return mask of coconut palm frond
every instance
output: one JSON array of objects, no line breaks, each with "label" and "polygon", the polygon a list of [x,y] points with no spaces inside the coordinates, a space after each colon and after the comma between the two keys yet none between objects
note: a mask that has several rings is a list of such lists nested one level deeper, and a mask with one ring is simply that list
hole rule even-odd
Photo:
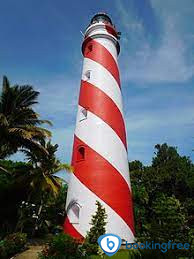
[{"label": "coconut palm frond", "polygon": [[18,149],[23,147],[31,150],[35,147],[37,147],[39,141],[39,150],[40,148],[40,140],[52,137],[51,136],[51,132],[46,129],[41,127],[44,123],[51,125],[51,121],[40,119],[40,115],[32,109],[32,105],[36,103],[40,92],[34,90],[32,86],[28,85],[24,85],[20,86],[18,85],[10,86],[9,80],[4,75],[3,80],[3,87],[2,91],[0,95],[0,157],[4,158],[17,151]]},{"label": "coconut palm frond", "polygon": [[60,184],[59,181],[58,181],[53,178],[51,178],[47,176],[45,176],[45,180],[48,185],[53,193],[55,197],[57,194],[58,194],[60,186],[61,186],[61,182]]},{"label": "coconut palm frond", "polygon": [[64,170],[69,173],[72,173],[74,171],[72,166],[68,164],[64,163],[65,164],[61,164],[55,169],[55,173],[60,171]]}]

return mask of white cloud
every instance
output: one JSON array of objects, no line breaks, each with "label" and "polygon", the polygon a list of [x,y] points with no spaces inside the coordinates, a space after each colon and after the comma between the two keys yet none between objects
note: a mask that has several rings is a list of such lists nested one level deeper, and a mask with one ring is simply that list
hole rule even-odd
[{"label": "white cloud", "polygon": [[[128,33],[124,41],[125,45],[123,51],[122,49],[123,55],[121,58],[122,76],[123,81],[131,81],[145,83],[164,83],[168,82],[175,83],[181,83],[190,80],[194,75],[194,64],[189,64],[188,59],[187,61],[188,49],[187,42],[185,41],[181,31],[179,29],[180,20],[180,15],[174,15],[166,10],[166,13],[159,17],[159,12],[156,12],[161,23],[162,29],[160,43],[154,47],[146,37],[143,29],[143,25],[137,17],[132,17],[128,12],[120,0],[118,5],[123,25]],[[142,42],[135,48],[135,52],[132,52],[131,44],[131,37],[137,37],[137,33],[142,35],[138,40]],[[141,26],[134,26],[134,24],[141,24]],[[155,9],[157,9],[156,5]]]},{"label": "white cloud", "polygon": [[151,111],[146,111],[137,112],[134,114],[128,114],[125,121],[126,121],[127,129],[130,135],[130,132],[137,132],[139,129],[142,133],[146,130],[153,131],[161,129],[163,127],[170,130],[175,129],[181,134],[180,130],[182,130],[184,126],[188,126],[192,124],[194,120],[194,117],[191,112],[194,108],[193,106],[190,106],[186,107],[179,107],[178,109],[174,110],[170,110],[169,108],[161,110]]},{"label": "white cloud", "polygon": [[161,141],[166,141],[169,139],[176,139],[183,140],[184,137],[188,137],[193,127],[194,119],[193,111],[194,107],[192,100],[192,95],[186,94],[181,92],[175,96],[173,96],[171,91],[168,90],[164,96],[164,91],[158,91],[150,92],[143,97],[141,96],[132,98],[125,117],[125,121],[127,133],[129,139],[135,139],[139,141],[139,137],[146,136],[152,137],[156,138]]},{"label": "white cloud", "polygon": [[131,8],[129,11],[125,6],[124,6],[122,1],[121,0],[117,0],[119,1],[116,1],[116,5],[119,13],[120,13],[120,17],[123,24],[127,31],[133,31],[137,33],[137,30],[141,31],[143,30],[143,26],[141,21],[136,19],[136,18],[132,12]]}]

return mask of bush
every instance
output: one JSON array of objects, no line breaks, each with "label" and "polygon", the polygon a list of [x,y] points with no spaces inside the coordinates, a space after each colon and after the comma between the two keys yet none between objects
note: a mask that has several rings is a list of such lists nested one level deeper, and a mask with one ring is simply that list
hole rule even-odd
[{"label": "bush", "polygon": [[86,256],[97,255],[99,250],[99,245],[97,244],[90,244],[89,242],[85,241],[83,245],[81,246],[81,250],[84,255]]},{"label": "bush", "polygon": [[25,245],[27,240],[26,241],[27,235],[25,233],[21,233],[17,232],[19,233],[14,233],[7,236],[5,239],[8,241],[14,242],[16,246],[18,249],[22,249]]},{"label": "bush", "polygon": [[19,252],[23,250],[25,246],[26,242],[26,234],[22,233],[14,233],[7,236],[2,240],[0,242],[0,258],[6,259],[9,258]]},{"label": "bush", "polygon": [[78,243],[71,237],[70,236],[63,233],[62,233],[58,235],[53,237],[53,238],[49,243],[47,247],[39,254],[39,258],[42,259],[65,259],[72,258],[70,259],[76,258],[80,258],[82,257],[81,252],[79,248],[79,243]]},{"label": "bush", "polygon": [[98,237],[106,233],[106,228],[105,230],[107,215],[105,210],[99,201],[96,201],[97,210],[96,211],[94,215],[92,215],[91,223],[91,227],[89,231],[86,236],[84,243],[81,248],[84,254],[88,256],[93,255],[97,255],[99,252]]}]

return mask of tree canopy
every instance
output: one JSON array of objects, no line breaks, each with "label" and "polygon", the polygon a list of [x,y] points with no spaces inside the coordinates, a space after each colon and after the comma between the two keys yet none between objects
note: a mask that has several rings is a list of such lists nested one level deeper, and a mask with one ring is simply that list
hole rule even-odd
[{"label": "tree canopy", "polygon": [[134,161],[129,163],[130,174],[131,178],[134,202],[134,207],[137,239],[142,240],[148,240],[148,239],[160,242],[166,242],[170,240],[177,242],[187,242],[193,233],[194,229],[194,202],[193,198],[194,194],[194,166],[189,158],[178,154],[177,148],[169,146],[165,143],[161,145],[157,144],[155,147],[156,151],[151,166],[145,166],[139,161]]}]

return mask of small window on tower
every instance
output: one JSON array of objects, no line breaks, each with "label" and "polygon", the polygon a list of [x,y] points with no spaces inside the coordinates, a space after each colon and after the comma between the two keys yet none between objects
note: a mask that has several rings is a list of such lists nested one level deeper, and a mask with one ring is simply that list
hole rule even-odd
[{"label": "small window on tower", "polygon": [[86,80],[90,80],[91,76],[91,70],[87,70],[85,73]]},{"label": "small window on tower", "polygon": [[81,206],[75,201],[71,201],[69,205],[68,206],[68,213],[70,221],[70,223],[75,224],[79,224],[80,212],[80,210]]},{"label": "small window on tower", "polygon": [[92,43],[91,45],[90,43],[88,46],[88,51],[92,51],[93,47]]},{"label": "small window on tower", "polygon": [[79,121],[83,121],[83,120],[87,119],[87,110],[88,109],[84,108],[82,109],[81,109],[79,117]]},{"label": "small window on tower", "polygon": [[85,149],[82,145],[81,147],[78,147],[77,156],[77,161],[81,161],[85,159]]}]

